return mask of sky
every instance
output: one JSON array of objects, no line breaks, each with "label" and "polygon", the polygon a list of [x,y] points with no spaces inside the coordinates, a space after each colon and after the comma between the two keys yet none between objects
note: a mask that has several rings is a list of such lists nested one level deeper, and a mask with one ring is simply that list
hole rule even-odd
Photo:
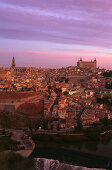
[{"label": "sky", "polygon": [[54,68],[57,67],[76,66],[78,59],[82,58],[84,60],[92,60],[97,59],[98,67],[103,68],[111,69],[112,65],[112,0],[0,0],[0,67],[2,66],[6,67],[10,66],[13,55],[15,56],[16,64],[18,66],[48,67]]}]

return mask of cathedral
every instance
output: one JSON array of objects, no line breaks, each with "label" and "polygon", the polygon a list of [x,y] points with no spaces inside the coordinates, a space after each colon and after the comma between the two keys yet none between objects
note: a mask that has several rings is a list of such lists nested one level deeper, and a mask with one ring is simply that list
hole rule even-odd
[{"label": "cathedral", "polygon": [[92,71],[95,71],[97,66],[97,62],[96,59],[93,61],[84,61],[81,59],[77,62],[77,66],[80,68],[88,69]]},{"label": "cathedral", "polygon": [[13,55],[13,57],[12,62],[11,69],[15,71],[14,72],[18,73],[19,72],[23,73],[29,71],[30,73],[31,69],[30,67],[16,67],[15,59]]}]

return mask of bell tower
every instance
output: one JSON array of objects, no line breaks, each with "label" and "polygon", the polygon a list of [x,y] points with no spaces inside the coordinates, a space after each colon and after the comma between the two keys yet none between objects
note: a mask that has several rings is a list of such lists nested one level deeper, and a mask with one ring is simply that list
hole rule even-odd
[{"label": "bell tower", "polygon": [[95,72],[97,65],[97,61],[95,57],[94,64],[94,70]]},{"label": "bell tower", "polygon": [[16,67],[15,60],[14,56],[13,55],[12,63],[11,67],[14,68]]}]

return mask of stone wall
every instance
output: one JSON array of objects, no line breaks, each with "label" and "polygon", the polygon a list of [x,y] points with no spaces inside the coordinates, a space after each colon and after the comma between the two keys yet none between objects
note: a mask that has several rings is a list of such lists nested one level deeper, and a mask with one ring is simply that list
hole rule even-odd
[{"label": "stone wall", "polygon": [[13,104],[4,104],[6,105],[0,104],[0,111],[4,111],[15,112],[15,105]]}]

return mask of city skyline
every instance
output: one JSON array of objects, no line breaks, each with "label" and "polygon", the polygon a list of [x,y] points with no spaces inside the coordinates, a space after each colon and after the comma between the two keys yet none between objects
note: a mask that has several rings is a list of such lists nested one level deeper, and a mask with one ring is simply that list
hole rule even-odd
[{"label": "city skyline", "polygon": [[65,67],[71,65],[76,65],[78,59],[81,57],[85,60],[92,60],[97,57],[98,65],[99,67],[103,68],[111,69],[112,55],[111,45],[112,27],[111,21],[112,13],[112,2],[108,1],[100,0],[91,1],[87,0],[76,0],[78,1],[71,0],[57,1],[46,0],[42,1],[38,0],[28,1],[19,1],[10,0],[10,2],[7,0],[0,0],[0,60],[0,66],[10,66],[11,64],[12,56],[14,55],[19,66],[49,67],[53,68],[56,67]]}]

